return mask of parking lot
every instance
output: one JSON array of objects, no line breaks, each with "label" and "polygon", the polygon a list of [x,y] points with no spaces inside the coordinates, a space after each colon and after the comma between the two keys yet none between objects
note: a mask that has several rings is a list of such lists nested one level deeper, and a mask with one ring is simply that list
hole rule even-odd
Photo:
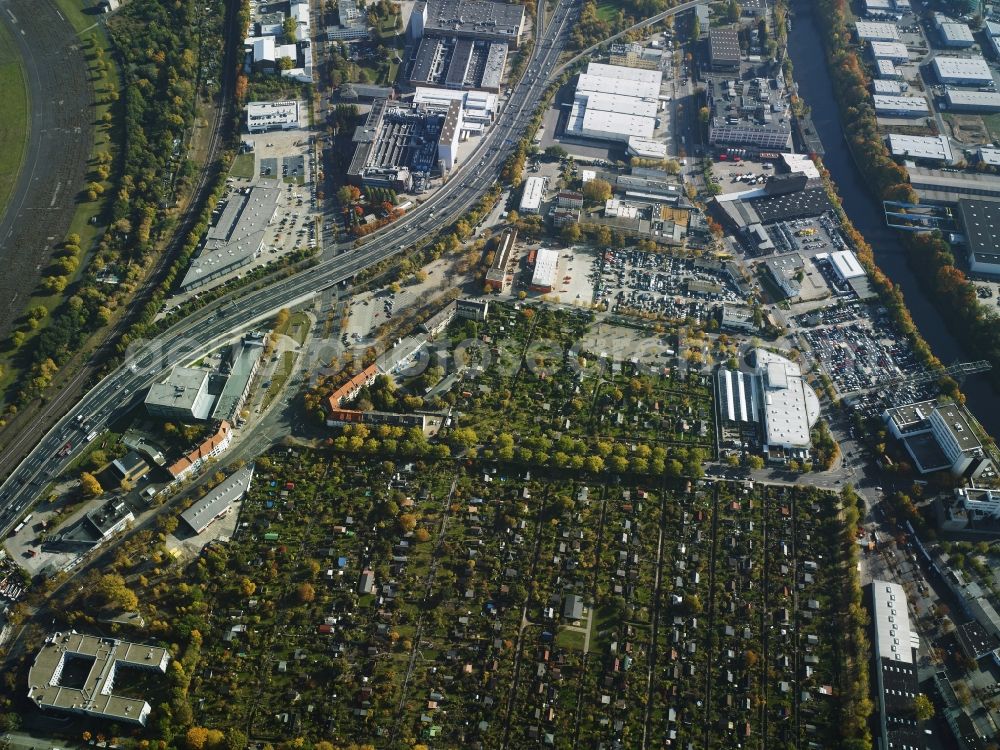
[{"label": "parking lot", "polygon": [[611,249],[605,253],[600,274],[595,274],[595,300],[606,303],[610,311],[628,313],[650,313],[669,319],[684,319],[690,317],[700,322],[706,320],[718,302],[738,302],[739,297],[727,274],[712,270],[690,258],[663,253],[641,251],[633,249],[621,250]]},{"label": "parking lot", "polygon": [[736,161],[713,161],[712,168],[713,180],[721,189],[723,194],[749,191],[762,188],[766,178],[774,173],[774,169],[769,162]]},{"label": "parking lot", "polygon": [[909,346],[889,328],[884,319],[878,319],[873,323],[862,318],[850,319],[851,313],[857,311],[861,305],[850,306],[847,312],[841,311],[844,320],[838,323],[801,331],[801,336],[819,359],[840,394],[846,394],[871,388],[896,379],[902,375],[917,370],[918,364]]}]

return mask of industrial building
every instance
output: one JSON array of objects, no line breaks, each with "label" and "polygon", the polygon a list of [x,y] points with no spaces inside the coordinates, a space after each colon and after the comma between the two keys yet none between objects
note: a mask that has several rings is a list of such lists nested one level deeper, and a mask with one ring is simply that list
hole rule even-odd
[{"label": "industrial building", "polygon": [[756,349],[756,371],[759,376],[763,407],[764,447],[770,458],[806,457],[810,444],[810,431],[820,416],[820,402],[815,392],[802,376],[799,366],[784,357],[764,349]]},{"label": "industrial building", "polygon": [[540,211],[541,203],[543,199],[546,182],[546,178],[538,175],[531,175],[525,181],[521,200],[519,204],[519,211],[523,214],[538,214]]},{"label": "industrial building", "polygon": [[662,74],[659,70],[648,70],[596,63],[589,63],[586,73],[579,75],[574,99],[565,130],[566,135],[627,142],[632,138],[651,140],[655,131]]},{"label": "industrial building", "polygon": [[895,63],[899,62],[904,63],[908,61],[909,55],[906,46],[899,42],[871,41],[869,43],[870,49],[873,59],[878,60],[884,59],[889,60]]},{"label": "industrial building", "polygon": [[650,70],[661,70],[664,63],[664,53],[662,49],[644,46],[635,42],[623,43],[619,42],[611,45],[610,54],[610,64],[620,66],[639,68]]},{"label": "industrial building", "polygon": [[1000,93],[989,91],[972,91],[947,88],[945,96],[948,111],[967,112],[992,113],[1000,111]]},{"label": "industrial building", "polygon": [[277,102],[251,102],[246,105],[247,124],[249,133],[257,133],[280,129],[285,130],[297,129],[300,124],[299,101],[279,101]]},{"label": "industrial building", "polygon": [[899,79],[903,76],[891,60],[883,59],[877,59],[875,62],[876,72],[879,77],[885,79]]},{"label": "industrial building", "polygon": [[947,136],[915,136],[899,134],[889,134],[887,138],[888,148],[893,156],[908,159],[952,163],[954,159],[950,142]]},{"label": "industrial building", "polygon": [[921,203],[954,203],[963,198],[990,200],[1000,200],[1000,176],[975,172],[958,173],[922,167],[913,167],[908,170],[911,185],[919,194]]},{"label": "industrial building", "polygon": [[872,602],[873,652],[875,680],[874,688],[879,731],[878,748],[906,748],[910,750],[927,750],[926,737],[914,716],[913,701],[920,692],[916,656],[919,645],[918,635],[911,629],[906,592],[899,584],[876,579],[871,582]]},{"label": "industrial building", "polygon": [[[38,653],[28,673],[28,698],[41,709],[82,715],[92,718],[144,726],[151,711],[150,703],[137,698],[118,695],[113,692],[117,670],[121,668],[149,670],[164,674],[171,657],[167,649],[122,641],[107,637],[96,637],[72,631],[68,633],[57,632],[49,636]],[[89,670],[77,684],[63,684],[64,670],[70,660],[90,663]]]},{"label": "industrial building", "polygon": [[856,23],[856,31],[860,42],[875,41],[882,41],[891,42],[900,40],[900,35],[898,27],[894,24],[890,23],[872,22],[860,21]]},{"label": "industrial building", "polygon": [[929,115],[930,111],[927,101],[923,96],[904,96],[882,95],[875,94],[873,98],[874,107],[877,115],[883,117],[917,117]]},{"label": "industrial building", "polygon": [[970,270],[976,273],[1000,274],[1000,202],[969,199],[960,199],[958,203],[958,216],[961,229],[967,244]]},{"label": "industrial building", "polygon": [[493,93],[471,90],[463,91],[424,87],[417,87],[413,96],[413,104],[419,109],[429,112],[437,112],[446,116],[453,101],[459,102],[462,108],[462,131],[467,132],[481,132],[493,122],[497,111],[498,97]]},{"label": "industrial building", "polygon": [[902,83],[900,81],[877,78],[872,80],[872,90],[874,94],[899,95],[903,93]]},{"label": "industrial building", "polygon": [[855,254],[849,250],[834,251],[830,255],[830,262],[840,280],[846,283],[855,278],[867,277],[867,275]]},{"label": "industrial building", "polygon": [[990,166],[1000,167],[1000,148],[982,146],[977,149],[976,157],[978,161]]},{"label": "industrial building", "polygon": [[438,143],[438,152],[442,170],[452,170],[458,162],[458,153],[460,138],[463,126],[463,114],[464,110],[461,101],[453,100],[450,104],[441,127]]},{"label": "industrial building", "polygon": [[81,518],[49,542],[55,547],[77,550],[85,549],[93,549],[128,527],[135,519],[134,512],[121,496],[110,499],[96,508],[86,512]]},{"label": "industrial building", "polygon": [[943,46],[951,48],[965,48],[972,47],[975,42],[973,35],[968,25],[956,22],[943,14],[935,12],[933,16],[933,22]]},{"label": "industrial building", "polygon": [[485,279],[485,288],[497,291],[503,291],[510,282],[509,268],[512,257],[518,231],[512,227],[506,227],[501,233],[497,242],[490,268],[487,271]]},{"label": "industrial building", "polygon": [[756,424],[760,422],[759,405],[762,399],[759,390],[760,380],[754,375],[722,368],[717,373],[716,389],[720,418],[724,422],[730,424]]},{"label": "industrial building", "polygon": [[355,151],[347,171],[348,180],[354,184],[370,187],[384,187],[403,192],[421,188],[424,182],[436,168],[439,158],[439,139],[446,116],[437,111],[419,107],[400,105],[384,100],[374,102],[364,124],[357,127],[353,137]]},{"label": "industrial building", "polygon": [[242,499],[248,490],[252,481],[254,473],[254,464],[249,464],[234,473],[208,492],[205,496],[199,499],[181,514],[181,518],[190,529],[197,535],[205,531],[212,523],[228,514],[231,510],[234,503]]},{"label": "industrial building", "polygon": [[192,261],[180,285],[183,291],[188,291],[207,285],[236,270],[252,263],[262,253],[266,233],[276,213],[281,190],[276,181],[262,181],[251,187],[238,189],[230,193],[224,200],[213,225],[208,229],[199,253]]},{"label": "industrial building", "polygon": [[709,58],[710,66],[716,70],[731,70],[738,69],[741,57],[738,33],[736,29],[730,28],[712,28],[709,32]]},{"label": "industrial building", "polygon": [[211,373],[207,370],[175,366],[164,381],[152,385],[144,401],[147,412],[153,417],[167,421],[198,421],[207,420],[215,399],[209,392],[209,378]]},{"label": "industrial building", "polygon": [[552,249],[542,248],[536,253],[535,265],[530,286],[531,290],[547,293],[551,292],[555,289],[559,251]]},{"label": "industrial building", "polygon": [[772,82],[762,77],[746,81],[734,80],[707,80],[706,95],[710,111],[709,130],[709,143],[717,147],[748,147],[755,150],[786,151],[792,149],[791,119],[786,109],[777,81]]},{"label": "industrial building", "polygon": [[994,83],[993,75],[982,56],[975,55],[967,57],[937,56],[932,60],[932,66],[939,81],[945,84],[952,84],[978,86]]},{"label": "industrial building", "polygon": [[425,35],[419,43],[408,80],[411,86],[426,86],[453,89],[481,89],[495,93],[499,92],[508,54],[508,46],[506,42],[480,40],[447,36]]},{"label": "industrial building", "polygon": [[987,470],[994,470],[991,461],[985,457],[982,444],[973,426],[974,420],[964,408],[952,402],[938,403],[932,400],[886,409],[882,416],[893,436],[902,442],[911,456],[918,471],[923,474],[947,469],[955,476],[969,475],[974,478]]},{"label": "industrial building", "polygon": [[524,5],[484,0],[430,0],[416,4],[411,14],[407,33],[411,41],[419,41],[426,35],[436,35],[478,40],[504,42],[514,49],[519,46],[524,32],[526,15]]}]

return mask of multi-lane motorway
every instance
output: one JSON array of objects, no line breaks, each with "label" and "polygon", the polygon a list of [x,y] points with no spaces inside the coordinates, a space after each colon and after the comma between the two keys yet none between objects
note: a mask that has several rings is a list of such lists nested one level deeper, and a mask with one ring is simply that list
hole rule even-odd
[{"label": "multi-lane motorway", "polygon": [[[221,339],[315,293],[350,278],[411,245],[418,236],[433,233],[456,219],[496,181],[501,167],[533,115],[564,46],[568,22],[575,11],[572,0],[563,0],[554,10],[547,24],[540,14],[535,44],[524,74],[514,88],[497,122],[464,164],[457,167],[446,184],[429,199],[361,248],[324,260],[316,266],[257,291],[226,297],[181,321],[126,360],[124,365],[97,384],[50,430],[0,486],[0,532],[6,533],[23,514],[46,484],[82,451],[90,434],[102,432],[114,416],[141,399],[146,389],[171,366],[193,359]],[[16,440],[7,450],[23,450]]]}]

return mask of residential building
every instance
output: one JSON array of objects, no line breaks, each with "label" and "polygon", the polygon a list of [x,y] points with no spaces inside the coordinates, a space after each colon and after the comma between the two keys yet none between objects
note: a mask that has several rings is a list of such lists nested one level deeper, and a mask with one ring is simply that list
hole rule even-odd
[{"label": "residential building", "polygon": [[358,395],[362,389],[374,383],[379,371],[377,365],[371,365],[351,378],[330,395],[327,400],[327,411],[339,408],[344,404],[353,401]]},{"label": "residential building", "polygon": [[506,227],[502,231],[496,243],[490,268],[486,272],[485,285],[488,289],[503,291],[510,284],[510,263],[513,257],[513,252],[518,231],[512,227]]},{"label": "residential building", "polygon": [[232,431],[231,426],[227,421],[223,421],[216,433],[180,459],[168,467],[168,471],[176,482],[182,481],[188,477],[205,463],[223,453],[230,445],[232,438]]},{"label": "residential building", "polygon": [[456,302],[456,313],[459,318],[481,322],[485,321],[488,316],[489,304],[489,300],[459,299]]}]

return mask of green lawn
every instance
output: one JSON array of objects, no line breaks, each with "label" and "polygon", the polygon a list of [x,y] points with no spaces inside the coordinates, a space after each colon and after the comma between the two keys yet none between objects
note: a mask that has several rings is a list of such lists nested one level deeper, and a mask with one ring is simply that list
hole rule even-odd
[{"label": "green lawn", "polygon": [[982,117],[984,123],[992,139],[995,140],[1000,139],[1000,113],[996,114],[986,115]]},{"label": "green lawn", "polygon": [[28,97],[22,64],[11,37],[5,26],[0,26],[0,100],[4,101],[3,116],[0,120],[0,215],[2,215],[18,177],[23,160],[27,139]]},{"label": "green lawn", "polygon": [[233,163],[230,173],[233,178],[250,179],[254,178],[255,162],[255,157],[254,153],[250,152],[237,155]]},{"label": "green lawn", "polygon": [[555,645],[562,648],[582,651],[585,643],[585,634],[580,630],[563,628],[558,631],[555,637]]},{"label": "green lawn", "polygon": [[614,3],[608,2],[599,3],[597,7],[597,14],[600,19],[609,22],[613,21],[619,11],[620,7]]}]

